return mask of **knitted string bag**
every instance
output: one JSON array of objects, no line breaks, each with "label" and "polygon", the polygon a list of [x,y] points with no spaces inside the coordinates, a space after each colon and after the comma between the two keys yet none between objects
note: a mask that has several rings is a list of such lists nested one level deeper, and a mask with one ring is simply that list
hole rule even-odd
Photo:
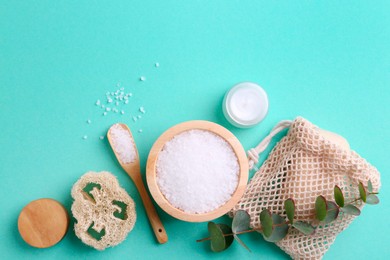
[{"label": "knitted string bag", "polygon": [[[284,207],[284,201],[289,198],[293,198],[296,206],[296,218],[305,221],[318,225],[314,234],[306,236],[294,228],[290,228],[287,236],[276,244],[294,259],[321,259],[340,232],[344,230],[353,221],[354,216],[340,213],[336,220],[323,226],[314,219],[315,210],[314,205],[317,196],[322,195],[328,200],[334,201],[333,192],[334,186],[338,185],[341,189],[347,202],[359,197],[358,183],[362,182],[365,186],[370,179],[375,193],[380,187],[380,175],[376,168],[372,166],[355,152],[349,149],[349,145],[344,145],[333,138],[327,133],[303,118],[299,117],[292,121],[281,121],[259,145],[248,152],[250,167],[254,166],[258,161],[258,156],[268,145],[274,135],[287,128],[289,129],[287,135],[281,139],[272,150],[264,163],[254,175],[247,187],[246,191],[238,204],[232,209],[231,216],[238,210],[244,210],[248,212],[251,218],[251,228],[260,227],[259,215],[262,210],[267,209],[286,218]],[[358,201],[353,204],[361,209],[363,205]],[[344,140],[341,136],[339,140]]]}]

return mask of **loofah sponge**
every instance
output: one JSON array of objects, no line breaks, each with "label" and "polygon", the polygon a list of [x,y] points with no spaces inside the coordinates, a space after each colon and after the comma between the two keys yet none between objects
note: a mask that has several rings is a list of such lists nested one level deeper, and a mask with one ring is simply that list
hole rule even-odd
[{"label": "loofah sponge", "polygon": [[76,222],[74,227],[76,235],[86,244],[100,250],[104,250],[105,248],[117,245],[123,241],[134,226],[136,219],[135,204],[133,200],[119,184],[115,176],[108,172],[88,172],[81,177],[74,185],[70,194],[74,200],[71,210]]}]

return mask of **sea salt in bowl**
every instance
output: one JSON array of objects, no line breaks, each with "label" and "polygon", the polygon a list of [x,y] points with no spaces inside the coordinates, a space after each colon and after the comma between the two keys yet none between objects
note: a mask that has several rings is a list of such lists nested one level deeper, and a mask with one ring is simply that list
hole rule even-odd
[{"label": "sea salt in bowl", "polygon": [[212,220],[225,214],[237,204],[245,190],[248,178],[248,161],[244,150],[238,139],[229,131],[220,125],[206,121],[189,121],[177,125],[169,129],[160,136],[153,146],[148,157],[146,173],[148,187],[154,199],[161,208],[172,216],[181,220],[192,222],[200,222]]}]

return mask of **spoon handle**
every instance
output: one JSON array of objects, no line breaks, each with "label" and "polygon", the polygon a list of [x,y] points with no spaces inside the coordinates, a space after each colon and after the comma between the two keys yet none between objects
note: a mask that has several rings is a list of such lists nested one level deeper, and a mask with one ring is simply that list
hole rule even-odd
[{"label": "spoon handle", "polygon": [[166,243],[168,241],[168,237],[165,229],[161,221],[151,200],[150,197],[147,192],[143,181],[141,176],[140,173],[136,174],[132,174],[128,173],[133,180],[136,186],[141,197],[143,203],[150,223],[157,239],[160,244]]}]

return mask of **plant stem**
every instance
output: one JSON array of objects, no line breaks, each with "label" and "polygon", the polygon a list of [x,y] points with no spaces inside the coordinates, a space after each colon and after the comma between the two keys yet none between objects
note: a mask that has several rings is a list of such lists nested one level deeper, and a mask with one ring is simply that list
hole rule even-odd
[{"label": "plant stem", "polygon": [[[257,231],[262,231],[262,228],[255,228],[247,230],[246,230],[234,233],[224,234],[223,233],[223,237],[238,235],[242,234],[249,233]],[[206,237],[195,241],[198,242],[202,242],[207,241],[212,239],[210,237]],[[290,221],[287,221],[284,223],[273,225],[273,227],[276,227],[281,226],[287,224],[287,225],[290,224]],[[346,203],[346,205],[351,204],[357,201],[361,200],[361,198],[357,198],[348,203]],[[327,212],[334,211],[332,210],[340,209],[340,208],[337,204],[337,208],[335,208],[327,210]],[[314,214],[310,216],[309,217],[315,218],[317,216]],[[368,193],[371,194],[380,194],[377,192],[371,192],[373,193]]]}]

